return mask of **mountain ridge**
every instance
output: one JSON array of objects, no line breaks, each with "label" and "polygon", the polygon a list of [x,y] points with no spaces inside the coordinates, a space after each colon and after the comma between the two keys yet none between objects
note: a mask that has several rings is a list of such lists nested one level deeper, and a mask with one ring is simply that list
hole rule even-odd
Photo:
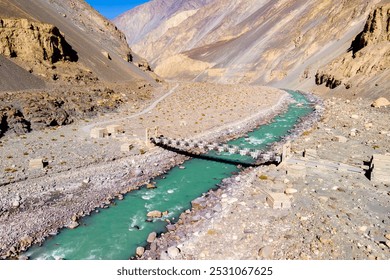
[{"label": "mountain ridge", "polygon": [[[133,49],[147,59],[155,69],[156,73],[167,79],[178,79],[224,83],[247,83],[312,90],[325,91],[325,89],[316,85],[316,73],[335,59],[344,55],[357,35],[363,30],[371,11],[378,5],[383,5],[389,2],[379,0],[367,2],[362,0],[354,1],[347,0],[339,1],[330,0],[309,2],[280,0],[276,1],[242,0],[226,3],[226,1],[214,0],[193,12],[173,26],[166,28],[166,24],[172,16],[162,21],[160,26],[144,35],[142,39],[131,45]],[[114,20],[120,30],[125,31],[132,28],[131,24]],[[141,6],[128,13],[148,13]],[[157,0],[153,2],[163,5],[165,1]]]}]

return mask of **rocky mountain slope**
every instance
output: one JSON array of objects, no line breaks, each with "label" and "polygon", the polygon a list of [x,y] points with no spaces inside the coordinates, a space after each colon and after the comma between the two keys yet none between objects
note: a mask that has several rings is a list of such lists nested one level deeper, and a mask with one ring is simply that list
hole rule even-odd
[{"label": "rocky mountain slope", "polygon": [[10,133],[21,134],[46,127],[66,125],[86,117],[93,117],[100,113],[116,110],[124,104],[130,104],[150,98],[151,88],[158,78],[151,70],[146,60],[137,55],[129,48],[124,35],[111,23],[82,0],[49,1],[43,0],[32,1],[24,0],[0,0],[0,137]]},{"label": "rocky mountain slope", "polygon": [[[124,35],[111,23],[99,14],[83,1],[79,0],[55,1],[49,1],[39,0],[35,1],[21,0],[0,0],[0,7],[0,53],[20,65],[24,68],[47,79],[59,80],[69,80],[70,76],[79,80],[82,77],[87,76],[87,80],[92,76],[104,81],[128,81],[140,79],[151,81],[155,78],[138,68],[138,64],[148,70],[145,61],[131,51],[126,42]],[[67,61],[65,65],[58,63],[53,68],[53,63]]]},{"label": "rocky mountain slope", "polygon": [[375,91],[379,91],[383,95],[388,95],[388,90],[390,86],[390,3],[388,4],[379,6],[373,10],[370,14],[362,32],[358,34],[352,43],[348,52],[337,58],[327,65],[319,69],[316,75],[316,83],[325,85],[331,88],[335,88],[339,86],[347,88],[356,87],[362,84],[366,87],[369,86]]},{"label": "rocky mountain slope", "polygon": [[[217,0],[209,1],[196,8],[188,7],[177,8],[170,13],[166,14],[170,1],[156,0],[128,12],[127,17],[162,18],[159,25],[150,26],[141,32],[141,38],[130,42],[132,48],[146,58],[155,68],[156,73],[168,79],[187,79],[201,81],[211,81],[223,83],[234,83],[239,82],[265,84],[281,87],[299,88],[307,90],[315,88],[316,75],[318,70],[326,72],[324,67],[339,57],[351,54],[348,50],[357,35],[363,30],[370,12],[376,7],[384,5],[390,1],[345,0],[341,1],[328,0],[324,1],[250,0],[227,1]],[[126,19],[126,14],[114,20],[118,27],[126,34],[134,34],[139,27],[132,24],[132,20]],[[377,60],[389,54],[381,49],[381,52],[373,52]],[[357,68],[361,67],[361,62],[355,58],[354,63]],[[350,86],[354,83],[352,76],[347,82]],[[383,73],[381,80],[387,75]],[[382,44],[389,44],[387,40]]]},{"label": "rocky mountain slope", "polygon": [[[212,2],[214,0],[164,0],[160,1],[152,1],[137,7],[117,17],[114,21],[114,23],[122,28],[120,29],[126,33],[128,43],[131,45],[135,44],[141,41],[144,42],[149,41],[145,37],[149,36],[149,33],[153,33],[153,31],[160,31],[164,28],[166,32],[171,27],[175,26],[182,22],[188,15],[188,13],[192,13],[202,7]],[[156,35],[163,35],[163,33],[158,33]]]},{"label": "rocky mountain slope", "polygon": [[[0,91],[6,89],[12,91],[30,89],[36,89],[45,87],[44,81],[40,79],[11,61],[0,55]],[[17,77],[17,79],[14,78]]]}]

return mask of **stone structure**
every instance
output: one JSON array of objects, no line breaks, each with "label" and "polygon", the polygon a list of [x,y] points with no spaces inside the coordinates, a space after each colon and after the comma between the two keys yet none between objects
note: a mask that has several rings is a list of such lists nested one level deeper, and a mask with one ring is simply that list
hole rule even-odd
[{"label": "stone structure", "polygon": [[124,133],[124,130],[122,125],[110,125],[106,127],[108,135],[113,135],[117,134]]},{"label": "stone structure", "polygon": [[29,165],[29,169],[40,169],[44,168],[44,162],[42,158],[36,158],[38,159],[34,159],[30,160]]},{"label": "stone structure", "polygon": [[284,144],[282,148],[282,152],[281,161],[283,162],[290,158],[291,156],[291,142],[288,142]]},{"label": "stone structure", "polygon": [[318,158],[317,151],[318,150],[312,149],[305,149],[304,152],[303,156],[308,159],[316,159]]},{"label": "stone structure", "polygon": [[267,196],[266,200],[270,207],[274,209],[290,209],[291,207],[291,203],[289,198],[286,194],[282,193],[273,193],[269,192],[268,194],[267,192]]},{"label": "stone structure", "polygon": [[93,128],[94,129],[91,129],[90,136],[91,138],[100,139],[98,138],[103,138],[107,136],[108,136],[108,132],[106,128]]},{"label": "stone structure", "polygon": [[150,139],[159,137],[159,129],[160,128],[156,127],[152,129],[150,128],[146,128],[145,138],[145,142],[148,147],[150,144]]},{"label": "stone structure", "polygon": [[384,155],[374,154],[372,157],[370,165],[370,179],[375,182],[390,183],[390,155]]},{"label": "stone structure", "polygon": [[302,178],[306,176],[306,166],[302,165],[298,165],[290,164],[292,165],[288,165],[287,171],[287,175],[288,175],[294,178]]},{"label": "stone structure", "polygon": [[131,151],[134,147],[133,145],[129,143],[124,143],[126,144],[122,144],[120,148],[121,152],[127,152]]}]

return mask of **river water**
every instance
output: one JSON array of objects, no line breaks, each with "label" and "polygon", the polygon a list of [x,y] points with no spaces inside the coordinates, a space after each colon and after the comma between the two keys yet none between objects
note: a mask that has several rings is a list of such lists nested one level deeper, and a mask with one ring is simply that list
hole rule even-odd
[{"label": "river water", "polygon": [[[146,245],[147,236],[152,232],[164,232],[167,224],[166,219],[177,220],[180,214],[191,207],[190,202],[209,190],[216,188],[222,179],[229,177],[235,172],[240,171],[236,164],[195,158],[187,161],[183,164],[184,168],[175,167],[162,177],[154,178],[157,188],[153,189],[142,188],[127,194],[123,201],[117,201],[107,209],[99,209],[99,213],[84,218],[79,221],[80,226],[74,230],[64,229],[57,236],[48,238],[41,246],[33,246],[24,254],[31,259],[58,259],[81,260],[87,259],[108,260],[125,260],[134,255],[137,247]],[[296,92],[288,91],[297,103],[291,104],[286,112],[276,117],[268,124],[260,127],[249,133],[247,137],[243,137],[229,142],[231,144],[247,148],[266,149],[268,145],[281,140],[298,121],[300,117],[306,116],[313,110],[304,96]],[[249,157],[222,153],[210,152],[210,156],[249,163],[253,160]],[[152,210],[169,211],[169,215],[151,222],[146,222],[146,214]]]}]

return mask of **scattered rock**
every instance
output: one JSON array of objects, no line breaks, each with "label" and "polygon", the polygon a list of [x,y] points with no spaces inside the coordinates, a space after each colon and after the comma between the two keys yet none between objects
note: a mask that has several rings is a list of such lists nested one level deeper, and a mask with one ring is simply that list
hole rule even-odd
[{"label": "scattered rock", "polygon": [[103,56],[107,58],[109,60],[111,60],[111,58],[110,54],[106,51],[102,51]]},{"label": "scattered rock", "polygon": [[162,260],[170,260],[170,258],[168,254],[166,253],[168,252],[163,252],[165,251],[161,252],[160,257],[159,259]]},{"label": "scattered rock", "polygon": [[33,238],[29,236],[26,236],[22,238],[20,242],[20,246],[23,248],[25,248],[31,245],[33,241]]},{"label": "scattered rock", "polygon": [[273,255],[274,250],[273,249],[271,246],[265,246],[259,250],[258,255],[260,257],[266,259],[271,259]]},{"label": "scattered rock", "polygon": [[390,240],[390,234],[386,234],[385,237],[386,239]]},{"label": "scattered rock", "polygon": [[70,229],[74,229],[78,227],[79,225],[80,224],[76,221],[73,221],[71,222],[66,226]]},{"label": "scattered rock", "polygon": [[162,212],[161,212],[157,210],[153,210],[155,211],[151,211],[147,213],[147,217],[152,218],[161,218],[163,216]]},{"label": "scattered rock", "polygon": [[298,192],[296,189],[292,188],[287,188],[285,191],[285,193],[289,195],[294,194]]},{"label": "scattered rock", "polygon": [[359,119],[359,116],[355,114],[354,114],[350,116],[352,117],[350,118],[355,119]]},{"label": "scattered rock", "polygon": [[192,207],[194,210],[198,210],[203,209],[206,205],[206,199],[204,197],[201,197],[197,198],[191,202]]},{"label": "scattered rock", "polygon": [[134,175],[137,177],[139,177],[143,175],[144,174],[142,170],[139,168],[138,168],[134,170]]},{"label": "scattered rock", "polygon": [[366,226],[361,226],[360,228],[359,226],[359,231],[365,232],[366,231],[368,227]]},{"label": "scattered rock", "polygon": [[136,251],[136,255],[140,257],[144,254],[145,250],[145,248],[143,247],[137,247]]},{"label": "scattered rock", "polygon": [[326,203],[329,199],[329,197],[324,196],[320,196],[317,198],[320,198],[318,199],[324,203]]},{"label": "scattered rock", "polygon": [[199,215],[194,215],[196,216],[191,217],[191,222],[195,222],[194,223],[199,221],[203,218]]},{"label": "scattered rock", "polygon": [[162,216],[167,216],[169,213],[169,211],[164,211],[163,213],[162,211]]},{"label": "scattered rock", "polygon": [[180,252],[180,251],[177,247],[173,246],[171,247],[169,247],[167,251],[168,255],[171,259],[174,259],[179,256]]},{"label": "scattered rock", "polygon": [[172,224],[168,224],[166,227],[168,231],[175,231],[176,230],[176,226]]},{"label": "scattered rock", "polygon": [[381,97],[379,98],[373,102],[371,106],[375,108],[385,107],[390,105],[390,101],[387,99],[383,97]]},{"label": "scattered rock", "polygon": [[342,136],[338,136],[340,135],[334,137],[335,141],[342,143],[346,143],[348,140],[346,137]]},{"label": "scattered rock", "polygon": [[155,232],[153,232],[149,234],[147,240],[148,243],[153,243],[157,236],[157,233]]},{"label": "scattered rock", "polygon": [[20,202],[17,200],[16,200],[12,202],[12,207],[16,208],[20,206]]},{"label": "scattered rock", "polygon": [[146,186],[147,189],[153,189],[157,188],[154,184],[148,183]]},{"label": "scattered rock", "polygon": [[157,250],[157,246],[156,242],[154,242],[150,244],[150,250],[154,252],[155,251]]},{"label": "scattered rock", "polygon": [[364,125],[367,130],[372,128],[373,126],[373,124],[371,123],[365,123]]}]

